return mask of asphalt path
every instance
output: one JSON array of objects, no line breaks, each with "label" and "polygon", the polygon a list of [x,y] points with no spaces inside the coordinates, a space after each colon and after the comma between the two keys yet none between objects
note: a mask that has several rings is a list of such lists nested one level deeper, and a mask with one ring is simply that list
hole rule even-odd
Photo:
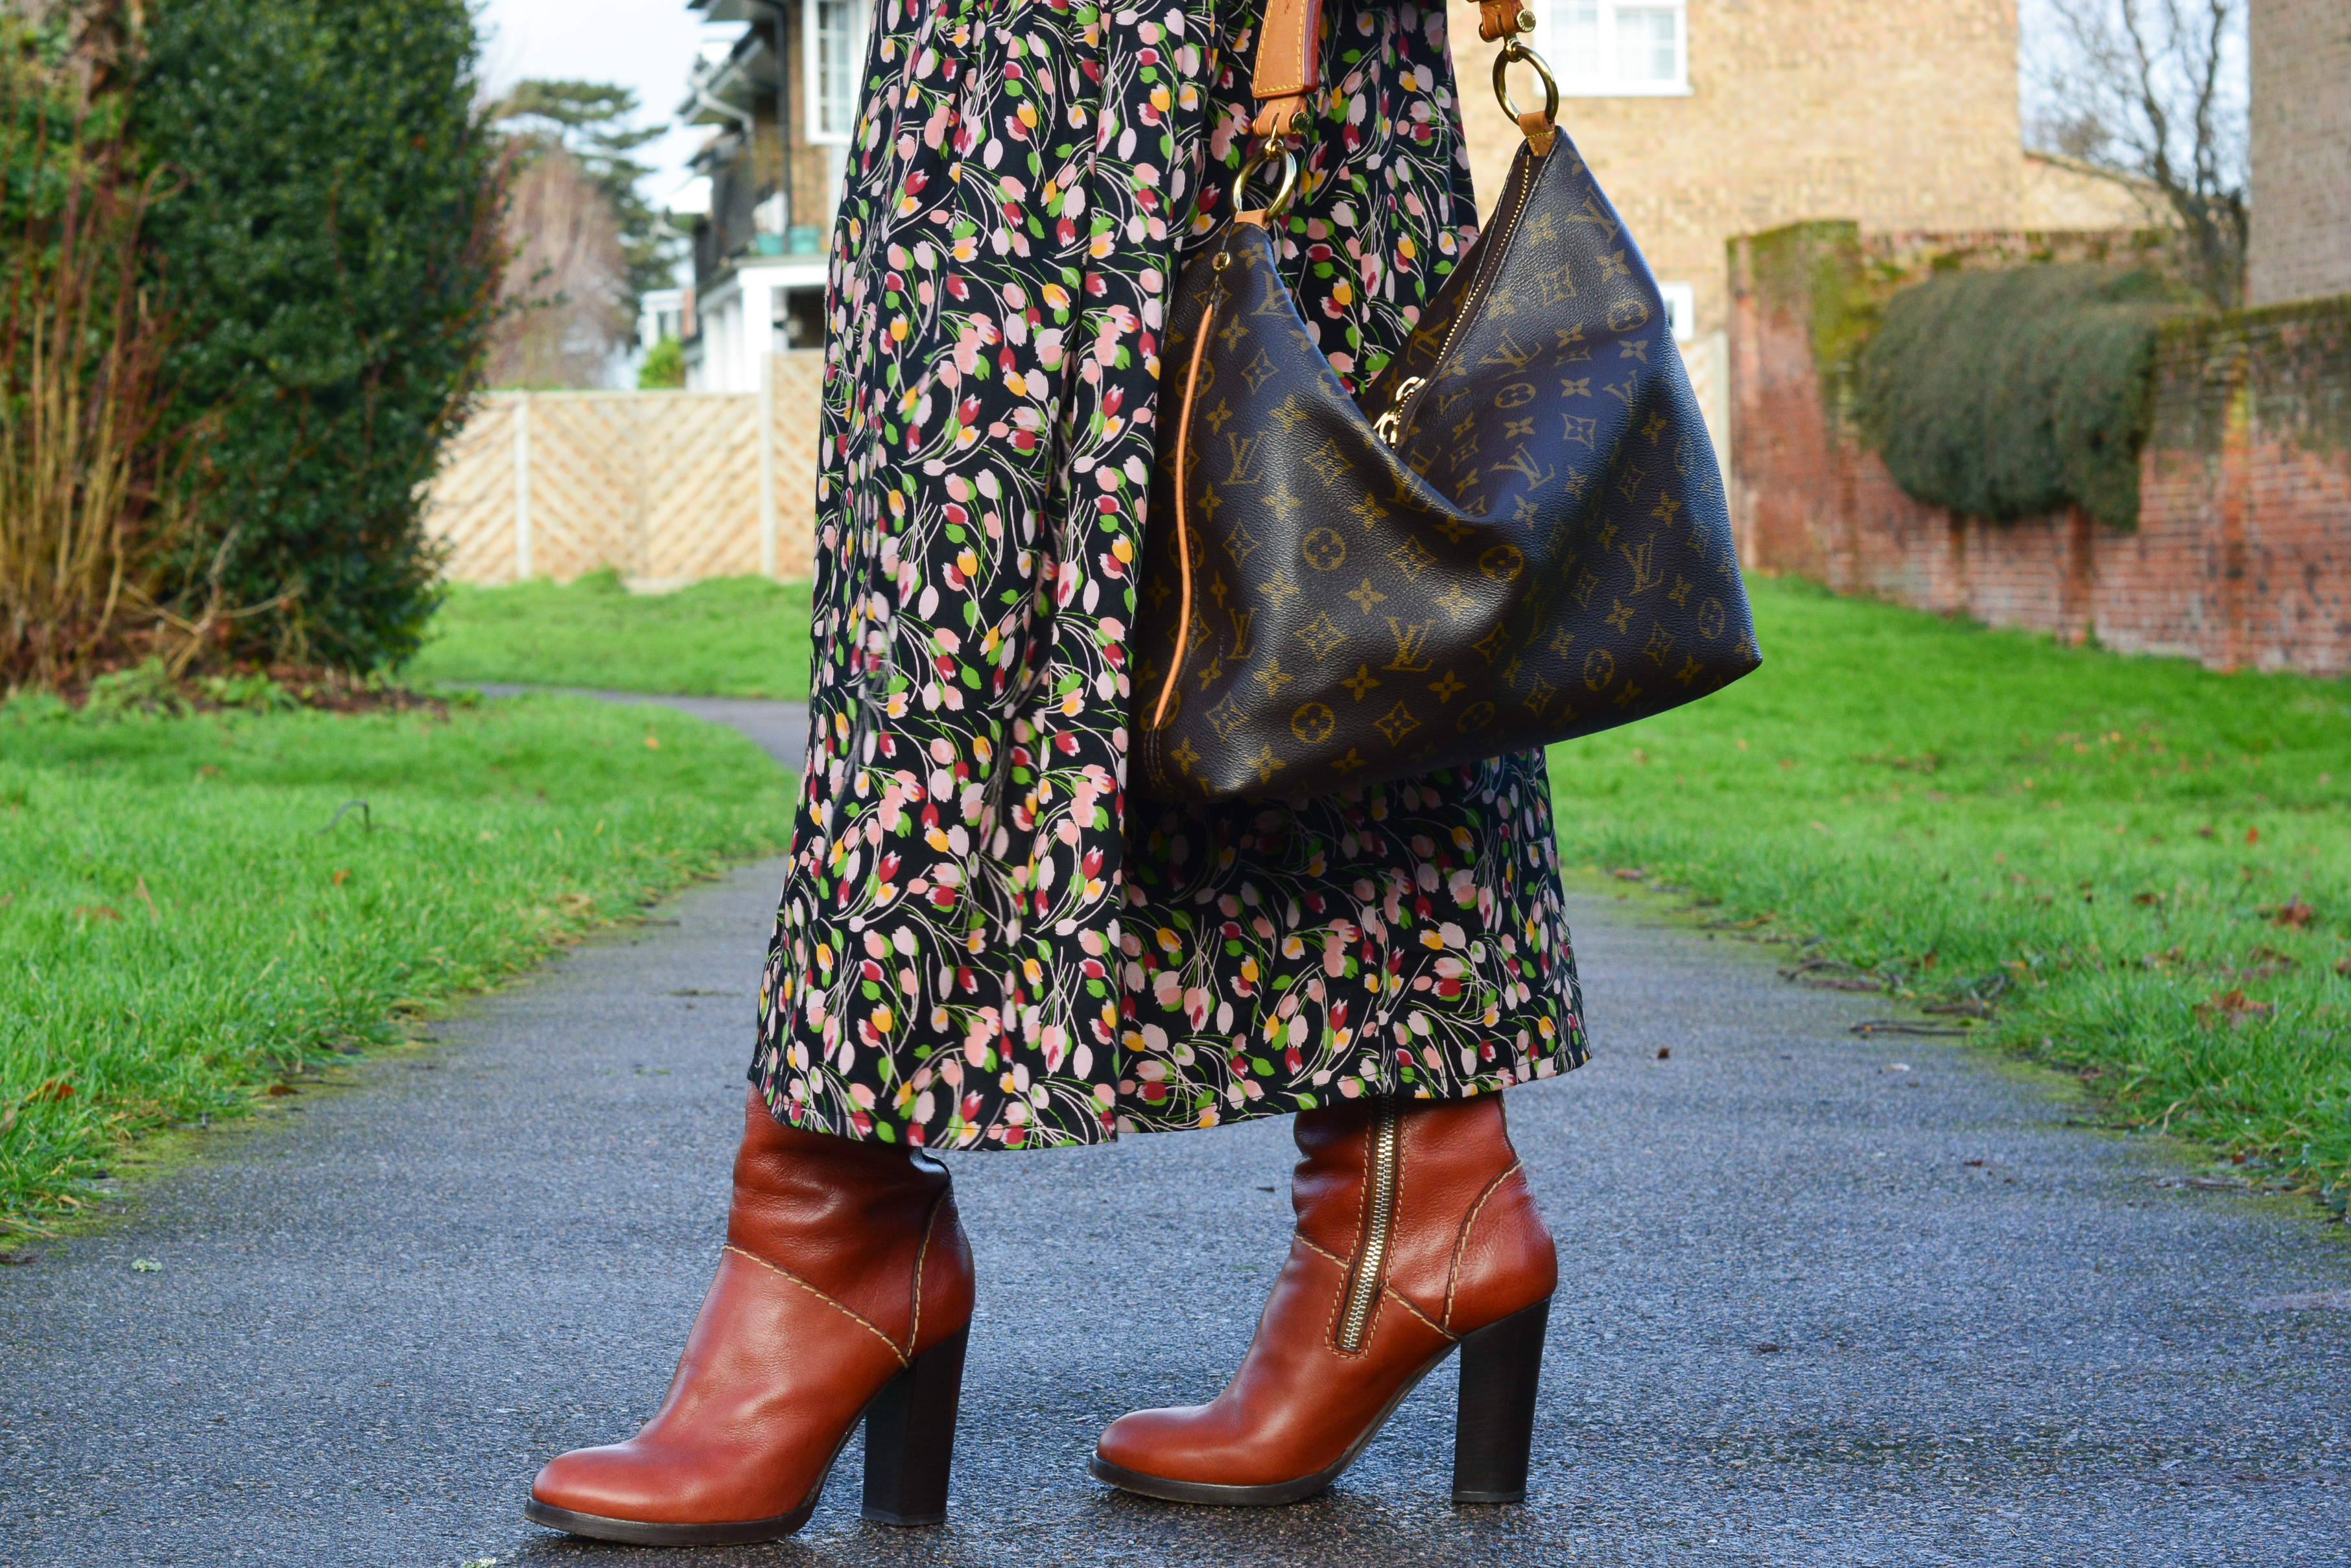
[{"label": "asphalt path", "polygon": [[1273,1120],[1076,1151],[950,1156],[981,1272],[949,1524],[909,1532],[860,1521],[853,1441],[809,1529],[784,1544],[686,1552],[595,1546],[537,1529],[518,1513],[531,1474],[554,1451],[626,1436],[657,1402],[719,1246],[758,970],[781,866],[771,860],[692,892],[440,1023],[435,1041],[366,1061],[267,1117],[225,1129],[114,1226],[0,1271],[0,1564],[959,1563],[2329,1564],[2351,1562],[2351,1235],[2305,1205],[2197,1188],[2177,1148],[2067,1125],[2079,1109],[2052,1081],[1945,1041],[1854,1035],[1884,1001],[1789,986],[1763,948],[1666,923],[1632,900],[1573,901],[1597,1058],[1570,1077],[1511,1093],[1512,1125],[1562,1253],[1531,1501],[1514,1509],[1448,1506],[1451,1371],[1434,1376],[1329,1494],[1287,1510],[1205,1510],[1125,1497],[1089,1480],[1082,1462],[1100,1427],[1127,1408],[1209,1397],[1238,1361],[1287,1239],[1288,1124]]}]

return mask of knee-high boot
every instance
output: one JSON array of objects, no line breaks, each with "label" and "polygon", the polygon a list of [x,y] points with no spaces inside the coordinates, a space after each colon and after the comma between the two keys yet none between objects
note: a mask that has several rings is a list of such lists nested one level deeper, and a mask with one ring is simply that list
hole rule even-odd
[{"label": "knee-high boot", "polygon": [[863,1515],[889,1523],[925,1524],[943,1520],[960,1376],[974,1294],[973,1265],[943,1166],[917,1153],[780,1126],[753,1093],[746,1106],[746,1133],[737,1158],[726,1244],[661,1409],[632,1440],[559,1455],[539,1472],[525,1511],[534,1521],[579,1535],[649,1544],[726,1544],[774,1539],[799,1530],[810,1516],[837,1453],[862,1417],[867,1428]]},{"label": "knee-high boot", "polygon": [[1454,1501],[1499,1503],[1523,1500],[1545,1319],[1557,1278],[1556,1254],[1507,1134],[1499,1094],[1458,1102],[1358,1102],[1298,1115],[1294,1133],[1302,1156],[1292,1182],[1298,1231],[1243,1364],[1223,1393],[1206,1406],[1133,1412],[1102,1433],[1091,1470],[1122,1489],[1175,1501],[1231,1505],[1290,1503],[1319,1492],[1348,1467],[1416,1382],[1458,1346],[1463,1357],[1455,1453]]}]

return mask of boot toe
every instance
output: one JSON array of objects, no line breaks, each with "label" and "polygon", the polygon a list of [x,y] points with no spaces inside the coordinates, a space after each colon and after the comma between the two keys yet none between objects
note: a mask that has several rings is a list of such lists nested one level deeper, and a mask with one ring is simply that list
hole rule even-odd
[{"label": "boot toe", "polygon": [[1097,1442],[1097,1456],[1106,1463],[1142,1474],[1159,1474],[1159,1461],[1180,1434],[1185,1422],[1181,1418],[1197,1414],[1195,1407],[1132,1412],[1116,1419],[1102,1432]]},{"label": "boot toe", "polygon": [[534,1501],[552,1508],[601,1518],[643,1520],[650,1499],[638,1466],[622,1444],[571,1450],[544,1464],[529,1491]]},{"label": "boot toe", "polygon": [[1137,1411],[1120,1417],[1103,1431],[1097,1444],[1097,1457],[1106,1465],[1137,1476],[1208,1486],[1251,1486],[1290,1480],[1254,1439],[1257,1435],[1220,1419],[1214,1407],[1197,1406]]}]

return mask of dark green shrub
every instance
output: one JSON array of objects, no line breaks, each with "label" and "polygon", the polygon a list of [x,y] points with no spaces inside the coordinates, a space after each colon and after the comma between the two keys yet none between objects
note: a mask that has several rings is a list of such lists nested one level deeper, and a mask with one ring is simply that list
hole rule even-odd
[{"label": "dark green shrub", "polygon": [[147,220],[157,287],[169,306],[177,342],[165,368],[170,431],[193,443],[187,483],[198,524],[179,565],[209,624],[238,650],[363,670],[400,662],[413,651],[437,597],[436,562],[420,526],[420,493],[475,382],[496,304],[497,147],[475,108],[477,45],[466,0],[163,0],[154,7],[133,125],[144,156],[180,182]]},{"label": "dark green shrub", "polygon": [[1903,490],[1917,499],[1975,516],[2006,521],[2079,504],[2102,524],[2135,528],[2138,513],[2138,460],[2151,421],[2155,341],[2159,322],[2194,306],[2193,297],[2152,273],[2080,265],[2045,265],[1949,274],[1896,293],[1857,362],[1855,418]]}]

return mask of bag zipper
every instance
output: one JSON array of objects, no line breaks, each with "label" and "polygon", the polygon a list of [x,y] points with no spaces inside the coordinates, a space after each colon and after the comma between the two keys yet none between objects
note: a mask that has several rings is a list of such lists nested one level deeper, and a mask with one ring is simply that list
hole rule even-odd
[{"label": "bag zipper", "polygon": [[1337,1338],[1337,1349],[1352,1355],[1362,1350],[1384,1275],[1385,1258],[1392,1236],[1400,1161],[1400,1116],[1391,1101],[1378,1104],[1369,1131],[1368,1179],[1370,1189],[1364,1236],[1347,1285],[1344,1308]]},{"label": "bag zipper", "polygon": [[1516,197],[1499,225],[1484,236],[1491,241],[1490,254],[1482,257],[1466,299],[1456,312],[1427,378],[1408,378],[1399,386],[1397,400],[1374,424],[1375,431],[1393,448],[1411,428],[1437,371],[1441,369],[1466,325],[1474,317],[1508,251],[1535,182],[1532,167],[1538,156],[1530,148],[1524,152],[1525,162],[1513,171],[1517,187]]}]

